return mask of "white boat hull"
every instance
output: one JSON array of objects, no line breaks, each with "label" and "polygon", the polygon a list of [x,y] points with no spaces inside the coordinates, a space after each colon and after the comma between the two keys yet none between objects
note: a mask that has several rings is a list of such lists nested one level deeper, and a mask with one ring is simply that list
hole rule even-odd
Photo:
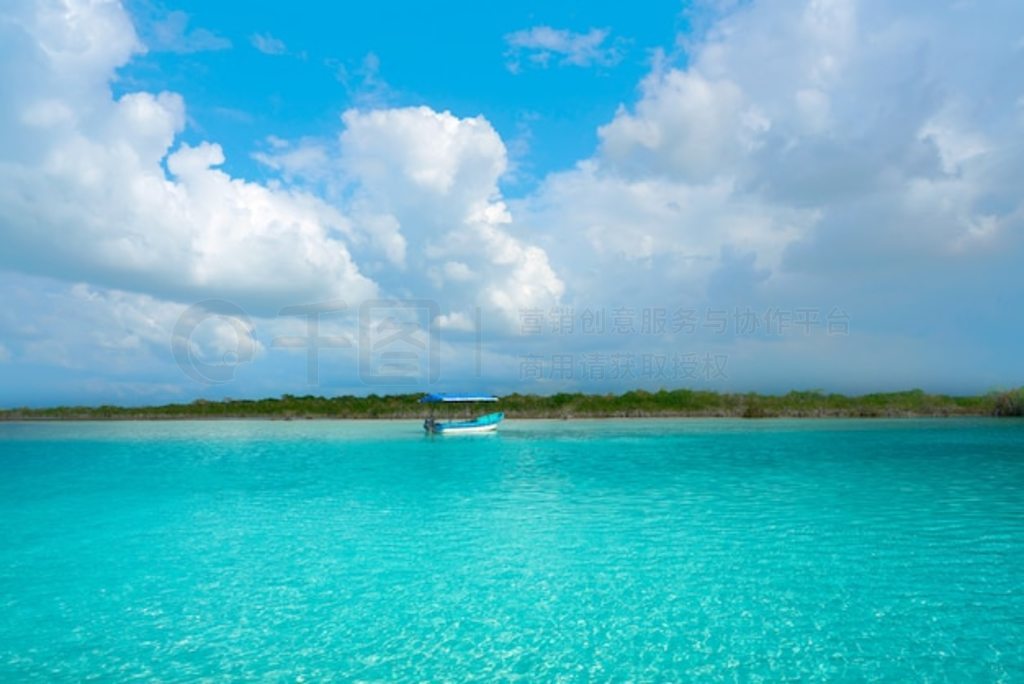
[{"label": "white boat hull", "polygon": [[434,434],[449,435],[477,434],[497,431],[498,423],[488,425],[474,426],[444,427],[439,425],[433,432]]},{"label": "white boat hull", "polygon": [[424,429],[431,434],[453,435],[458,434],[476,434],[494,432],[504,417],[503,412],[496,412],[465,421],[435,421],[432,417],[424,420]]}]

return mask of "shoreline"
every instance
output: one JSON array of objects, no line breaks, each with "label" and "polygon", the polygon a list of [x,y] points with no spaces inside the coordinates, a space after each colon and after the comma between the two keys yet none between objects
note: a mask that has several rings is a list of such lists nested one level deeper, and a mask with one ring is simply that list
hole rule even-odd
[{"label": "shoreline", "polygon": [[[866,421],[930,419],[941,420],[982,418],[1003,419],[1009,416],[998,416],[988,413],[916,413],[900,412],[869,414],[844,413],[777,414],[752,417],[738,414],[710,414],[688,413],[583,415],[505,415],[505,421],[549,421],[554,422],[620,420],[735,420],[752,421],[791,420],[811,421],[820,420],[862,420]],[[401,422],[422,420],[425,415],[357,416],[329,416],[319,415],[282,417],[273,415],[218,415],[214,416],[166,415],[114,416],[106,417],[82,415],[60,416],[0,416],[0,423],[119,422],[215,422],[238,421],[269,422],[299,422],[322,421],[347,422]]]},{"label": "shoreline", "polygon": [[[802,423],[809,425],[830,422],[856,424],[925,422],[939,424],[955,424],[959,422],[990,421],[1005,424],[1024,423],[1024,419],[1007,420],[997,417],[985,415],[922,416],[876,417],[837,416],[809,417],[775,417],[759,419],[749,419],[738,417],[662,416],[643,418],[634,417],[584,418],[563,419],[549,418],[513,418],[504,420],[502,424],[512,428],[519,423],[569,424],[670,422],[745,423],[753,424]],[[336,423],[340,425],[373,424],[392,424],[419,425],[419,419],[384,418],[373,419],[361,418],[318,418],[290,420],[270,418],[241,417],[237,418],[195,418],[161,419],[134,418],[126,419],[48,419],[0,420],[0,425],[23,426],[63,425],[138,424],[159,424],[166,425],[198,423],[211,424],[245,423],[256,424],[284,423],[317,424]]]}]

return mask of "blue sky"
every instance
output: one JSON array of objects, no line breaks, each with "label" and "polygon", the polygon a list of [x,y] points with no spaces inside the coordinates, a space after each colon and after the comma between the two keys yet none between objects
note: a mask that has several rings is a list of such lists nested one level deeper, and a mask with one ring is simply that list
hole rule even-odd
[{"label": "blue sky", "polygon": [[[649,71],[655,51],[673,52],[677,33],[709,10],[687,7],[677,2],[660,1],[646,4],[644,12],[629,12],[619,3],[495,3],[453,2],[436,5],[406,2],[365,5],[346,3],[251,3],[242,17],[228,4],[194,2],[164,5],[148,2],[128,3],[142,37],[158,47],[120,69],[120,89],[172,89],[183,94],[196,124],[184,139],[212,138],[224,145],[230,161],[226,167],[251,177],[263,171],[248,160],[255,141],[273,135],[285,138],[336,134],[339,112],[353,106],[407,106],[428,103],[434,110],[485,116],[503,139],[530,144],[517,159],[524,172],[502,180],[504,186],[534,185],[545,173],[567,167],[590,154],[597,143],[597,131],[619,104],[631,100],[638,82]],[[617,53],[603,63],[566,68],[557,66],[564,56],[554,56],[547,68],[529,65],[530,50],[520,50],[519,61],[527,63],[515,74],[508,65],[517,59],[506,37],[537,26],[549,26],[581,35],[595,29],[609,32],[600,48]],[[175,46],[159,39],[163,27],[182,21],[173,12],[188,15]],[[212,35],[190,45],[189,35],[204,28]],[[201,46],[219,48],[181,54]]]},{"label": "blue sky", "polygon": [[724,391],[822,389],[856,393],[917,387],[935,391],[974,392],[1024,385],[1021,264],[1024,250],[1024,6],[1008,1],[767,0],[623,3],[249,3],[243,13],[225,3],[18,0],[0,11],[0,294],[0,405],[144,403],[224,397],[435,390],[598,391],[685,386]]}]

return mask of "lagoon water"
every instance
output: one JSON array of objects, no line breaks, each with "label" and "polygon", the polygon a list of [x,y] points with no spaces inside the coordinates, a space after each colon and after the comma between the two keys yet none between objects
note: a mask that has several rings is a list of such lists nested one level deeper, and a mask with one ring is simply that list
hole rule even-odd
[{"label": "lagoon water", "polygon": [[0,681],[258,679],[292,681],[521,679],[576,681],[783,680],[1024,681],[1024,422],[953,419],[889,421],[733,421],[729,420],[509,421],[496,436],[427,438],[415,422],[219,422],[0,424]]}]

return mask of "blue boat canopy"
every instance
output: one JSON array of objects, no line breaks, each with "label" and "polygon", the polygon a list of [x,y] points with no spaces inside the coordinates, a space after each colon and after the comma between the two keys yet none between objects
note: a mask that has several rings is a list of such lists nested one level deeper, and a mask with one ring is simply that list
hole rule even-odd
[{"label": "blue boat canopy", "polygon": [[433,393],[424,396],[420,399],[420,403],[457,403],[480,402],[497,402],[499,398],[493,395],[471,394]]}]

